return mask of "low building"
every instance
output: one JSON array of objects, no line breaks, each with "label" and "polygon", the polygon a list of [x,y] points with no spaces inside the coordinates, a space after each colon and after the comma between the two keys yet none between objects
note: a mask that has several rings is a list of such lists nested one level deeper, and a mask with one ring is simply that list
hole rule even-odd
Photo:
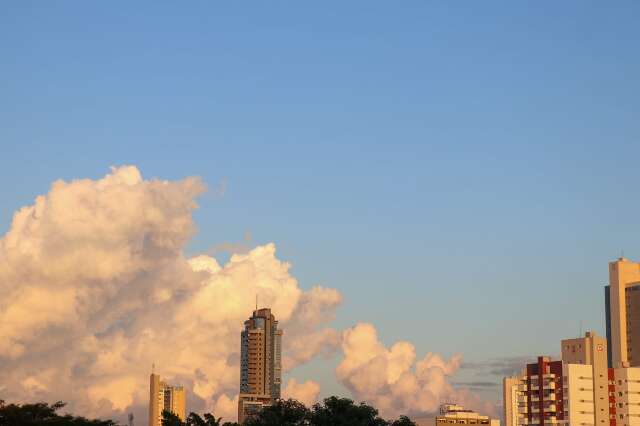
[{"label": "low building", "polygon": [[500,426],[500,421],[477,413],[471,410],[466,409],[461,406],[454,404],[442,404],[439,411],[439,415],[434,417],[416,418],[412,420],[419,426],[440,426],[450,424],[468,424],[481,425]]},{"label": "low building", "polygon": [[239,423],[242,424],[248,419],[258,414],[263,408],[271,405],[273,401],[270,395],[246,394],[241,393],[239,396],[238,411],[238,415]]}]

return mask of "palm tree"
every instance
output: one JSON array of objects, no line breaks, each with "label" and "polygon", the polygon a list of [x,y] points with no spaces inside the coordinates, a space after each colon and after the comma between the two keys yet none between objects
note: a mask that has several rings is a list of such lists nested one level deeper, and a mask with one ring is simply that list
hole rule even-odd
[{"label": "palm tree", "polygon": [[222,417],[217,418],[213,414],[209,413],[204,413],[204,419],[196,413],[191,412],[187,418],[186,425],[189,426],[222,426]]}]

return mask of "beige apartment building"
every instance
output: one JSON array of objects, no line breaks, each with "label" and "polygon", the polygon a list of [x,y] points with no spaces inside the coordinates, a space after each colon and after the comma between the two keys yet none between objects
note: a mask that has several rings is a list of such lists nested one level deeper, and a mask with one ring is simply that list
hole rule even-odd
[{"label": "beige apartment building", "polygon": [[597,425],[604,426],[610,424],[610,373],[607,367],[607,341],[590,330],[582,338],[566,339],[561,342],[562,360],[552,361],[546,357],[539,357],[537,362],[527,365],[522,377],[508,377],[503,380],[503,398],[505,422],[506,426],[533,425]]},{"label": "beige apartment building", "polygon": [[150,376],[149,424],[149,426],[162,426],[162,413],[164,410],[169,411],[177,415],[184,422],[186,418],[185,392],[183,386],[172,386],[162,381],[159,375],[152,373]]},{"label": "beige apartment building", "polygon": [[456,404],[441,404],[438,415],[434,417],[413,419],[418,426],[442,426],[450,424],[456,424],[500,426],[500,421],[497,419],[492,419],[488,416],[482,415],[470,410],[464,408]]},{"label": "beige apartment building", "polygon": [[608,387],[609,383],[608,374],[607,343],[606,339],[593,332],[586,332],[585,337],[579,338],[562,340],[561,344],[562,362],[566,364],[579,364],[591,366],[591,376],[593,379],[592,387],[593,391],[592,399],[594,403],[594,417],[595,425],[608,425],[609,421],[609,392]]},{"label": "beige apartment building", "polygon": [[282,330],[278,330],[278,323],[269,308],[256,309],[253,314],[245,323],[245,328],[241,335],[241,357],[240,392],[238,406],[238,421],[242,424],[247,417],[280,398],[281,388],[281,358]]},{"label": "beige apartment building", "polygon": [[615,368],[633,366],[640,366],[640,265],[622,257],[609,263],[609,285],[605,287],[605,302],[607,339],[609,343],[609,367]]},{"label": "beige apartment building", "polygon": [[512,381],[505,382],[508,388],[504,394],[511,394],[516,393],[517,398],[511,400],[511,410],[518,413],[515,425],[594,425],[593,381],[591,365],[578,364],[565,364],[561,361],[552,361],[547,357],[539,357],[537,362],[526,365],[526,372],[517,384]]},{"label": "beige apartment building", "polygon": [[611,399],[610,408],[610,425],[614,426],[640,426],[640,368],[621,368],[609,369],[609,394]]},{"label": "beige apartment building", "polygon": [[505,426],[518,426],[518,398],[519,394],[518,387],[522,378],[517,376],[503,378],[503,415]]},{"label": "beige apartment building", "polygon": [[435,419],[435,425],[438,426],[446,424],[472,424],[481,425],[500,426],[500,421],[477,413],[471,410],[466,409],[456,404],[443,404],[440,408],[440,414]]}]

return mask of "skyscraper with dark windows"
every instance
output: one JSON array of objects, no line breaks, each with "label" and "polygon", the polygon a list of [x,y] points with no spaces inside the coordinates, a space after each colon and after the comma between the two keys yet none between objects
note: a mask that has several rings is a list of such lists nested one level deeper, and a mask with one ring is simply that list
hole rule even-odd
[{"label": "skyscraper with dark windows", "polygon": [[252,315],[244,324],[244,329],[241,334],[241,351],[240,392],[238,406],[238,421],[242,424],[246,418],[280,398],[281,388],[281,354],[282,330],[278,330],[278,323],[269,308],[255,310]]}]

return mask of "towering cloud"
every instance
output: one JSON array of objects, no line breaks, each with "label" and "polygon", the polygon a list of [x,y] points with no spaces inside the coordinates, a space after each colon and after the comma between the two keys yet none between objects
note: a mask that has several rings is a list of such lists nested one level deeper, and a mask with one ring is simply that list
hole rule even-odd
[{"label": "towering cloud", "polygon": [[[285,340],[286,368],[290,369],[319,353],[339,346],[339,334],[327,326],[342,298],[337,290],[316,287],[304,292],[289,272],[290,265],[277,259],[275,245],[258,246],[244,255],[234,255],[223,267],[206,255],[187,260],[182,253],[185,243],[195,230],[192,218],[196,198],[205,188],[197,177],[178,181],[144,180],[135,167],[119,167],[100,180],[55,181],[47,195],[37,197],[35,204],[18,210],[8,233],[0,240],[0,354],[0,383],[4,384],[3,397],[10,400],[62,399],[71,402],[71,408],[88,415],[107,415],[146,406],[148,399],[148,374],[153,362],[164,377],[187,384],[192,397],[191,408],[220,408],[228,412],[239,385],[239,332],[258,294],[261,304],[271,307],[287,331]],[[312,394],[311,390],[294,385],[293,389]],[[302,337],[308,339],[310,345],[301,344]]]},{"label": "towering cloud", "polygon": [[353,394],[356,399],[372,402],[385,416],[394,416],[402,413],[418,414],[433,413],[443,401],[454,400],[473,408],[481,407],[484,412],[494,410],[491,404],[484,404],[467,390],[455,390],[448,381],[449,377],[456,373],[460,366],[462,358],[458,354],[447,360],[434,353],[428,353],[421,359],[416,360],[415,348],[411,343],[400,341],[388,348],[378,340],[377,332],[373,325],[366,323],[360,323],[354,327],[344,331],[342,345],[344,357],[336,370],[337,377]]},{"label": "towering cloud", "polygon": [[283,390],[283,398],[288,399],[295,399],[303,403],[309,407],[317,402],[320,390],[320,386],[317,382],[310,380],[299,384],[295,378],[290,378],[286,386]]},{"label": "towering cloud", "polygon": [[[256,294],[262,305],[271,307],[285,332],[284,365],[286,372],[322,353],[342,347],[346,356],[337,371],[338,376],[358,397],[380,405],[388,413],[409,409],[434,410],[441,396],[454,392],[445,379],[458,368],[459,358],[445,361],[432,353],[416,364],[413,345],[401,342],[387,350],[377,339],[374,326],[363,324],[341,333],[328,326],[343,298],[337,290],[318,286],[304,291],[289,271],[291,265],[276,258],[276,247],[270,243],[232,256],[224,266],[208,255],[187,259],[182,251],[195,230],[192,218],[196,197],[206,189],[197,177],[178,181],[144,180],[135,166],[117,167],[100,180],[55,181],[49,192],[15,214],[9,231],[0,241],[0,396],[10,401],[65,400],[76,413],[93,416],[114,416],[121,419],[132,410],[144,418],[148,397],[148,374],[153,363],[163,378],[186,385],[190,410],[208,409],[229,418],[235,417],[239,379],[239,332],[253,308]],[[289,380],[284,393],[310,403],[318,399],[318,383]]]}]

